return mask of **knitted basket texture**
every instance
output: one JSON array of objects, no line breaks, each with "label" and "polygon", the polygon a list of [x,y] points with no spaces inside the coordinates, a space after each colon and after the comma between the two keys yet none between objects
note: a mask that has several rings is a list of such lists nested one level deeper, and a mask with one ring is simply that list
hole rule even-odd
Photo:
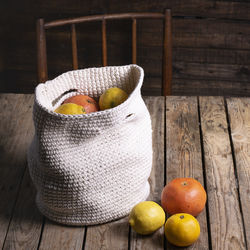
[{"label": "knitted basket texture", "polygon": [[[108,222],[128,215],[134,205],[148,198],[150,187],[148,181],[152,165],[152,132],[150,115],[141,96],[141,88],[143,81],[144,73],[142,68],[136,65],[127,65],[125,66],[116,66],[84,69],[67,72],[50,81],[40,84],[36,88],[33,115],[35,134],[28,151],[28,165],[31,178],[36,188],[36,203],[38,208],[46,217],[59,223],[71,225],[90,225]],[[68,115],[58,114],[53,111],[67,98],[77,94],[86,94],[97,100],[105,90],[115,86],[126,91],[130,95],[126,101],[114,108],[82,115]]]}]

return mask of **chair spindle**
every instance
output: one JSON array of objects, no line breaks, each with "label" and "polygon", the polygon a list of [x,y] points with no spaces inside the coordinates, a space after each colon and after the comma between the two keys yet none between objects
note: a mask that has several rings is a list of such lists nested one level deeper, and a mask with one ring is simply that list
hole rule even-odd
[{"label": "chair spindle", "polygon": [[103,66],[107,66],[107,45],[106,30],[106,21],[104,18],[102,21],[102,54]]},{"label": "chair spindle", "polygon": [[72,24],[71,27],[71,31],[72,47],[72,54],[73,64],[73,68],[74,70],[78,69],[78,64],[77,49],[77,42],[76,31],[75,24]]},{"label": "chair spindle", "polygon": [[37,52],[38,71],[38,82],[42,83],[43,82],[47,81],[48,77],[47,62],[47,60],[46,41],[44,23],[44,19],[38,19],[37,22],[36,26],[37,32],[37,48],[38,54]]},{"label": "chair spindle", "polygon": [[136,46],[137,42],[136,31],[137,33],[136,26],[136,20],[137,19],[133,18],[132,25],[132,63],[135,64],[136,64],[137,50]]}]

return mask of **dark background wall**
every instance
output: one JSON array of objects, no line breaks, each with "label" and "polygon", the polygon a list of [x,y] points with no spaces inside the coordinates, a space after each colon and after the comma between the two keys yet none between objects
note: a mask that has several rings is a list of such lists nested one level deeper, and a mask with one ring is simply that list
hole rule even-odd
[{"label": "dark background wall", "polygon": [[[105,0],[62,0],[44,1],[25,0],[21,1],[16,0],[0,1],[0,92],[13,92],[32,93],[37,84],[35,20],[41,16],[47,21],[62,18],[96,14],[128,12],[136,11],[163,12],[165,8],[171,8],[173,13],[173,94],[180,95],[237,95],[241,96],[250,95],[250,1],[236,0],[213,1],[209,0],[165,0],[143,1],[135,0],[131,1]],[[145,69],[145,81],[142,93],[152,95],[159,94],[161,79],[161,65],[162,21],[146,21],[140,20],[138,24],[138,64]],[[49,77],[52,78],[61,73],[72,69],[70,35],[70,27],[48,30],[47,43]],[[131,26],[129,21],[108,22],[107,26],[108,44],[108,65],[130,64],[131,60],[131,40],[130,36]],[[80,68],[96,66],[101,66],[101,32],[101,23],[97,22],[90,24],[83,24],[77,25],[79,61]]]}]

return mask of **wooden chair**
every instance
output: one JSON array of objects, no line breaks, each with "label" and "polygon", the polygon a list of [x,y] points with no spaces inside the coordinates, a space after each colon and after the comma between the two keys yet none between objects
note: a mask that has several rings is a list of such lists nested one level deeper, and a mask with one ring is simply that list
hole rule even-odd
[{"label": "wooden chair", "polygon": [[136,48],[137,40],[136,36],[137,32],[137,19],[160,19],[164,20],[163,58],[162,67],[162,95],[166,96],[171,94],[172,76],[172,47],[171,10],[166,8],[164,15],[163,13],[129,13],[113,14],[97,15],[87,16],[69,19],[65,19],[57,20],[49,22],[44,22],[44,19],[37,19],[37,44],[38,52],[37,50],[38,60],[38,82],[45,82],[48,78],[47,64],[46,45],[46,30],[54,27],[66,25],[71,25],[72,49],[73,69],[78,69],[77,45],[76,32],[75,24],[86,22],[101,21],[102,23],[102,58],[103,66],[107,66],[107,49],[106,26],[106,20],[123,19],[132,19],[132,63],[136,64],[137,51]]}]

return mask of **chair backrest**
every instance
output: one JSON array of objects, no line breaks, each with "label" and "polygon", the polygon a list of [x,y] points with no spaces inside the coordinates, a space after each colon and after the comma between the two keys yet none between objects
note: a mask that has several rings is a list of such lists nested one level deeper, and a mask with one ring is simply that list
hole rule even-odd
[{"label": "chair backrest", "polygon": [[171,10],[167,8],[164,13],[129,13],[111,14],[97,15],[87,16],[69,19],[64,19],[47,22],[44,22],[44,19],[37,19],[37,38],[38,80],[40,82],[45,82],[48,78],[46,46],[46,30],[54,27],[66,25],[71,25],[72,52],[73,64],[73,69],[78,69],[77,44],[76,31],[75,24],[86,22],[98,21],[102,21],[102,60],[103,66],[107,66],[107,47],[106,24],[106,20],[123,19],[132,19],[132,63],[136,65],[137,51],[136,47],[137,43],[137,36],[136,38],[137,30],[137,19],[161,19],[164,21],[163,50],[162,73],[162,95],[166,96],[171,94],[172,80],[172,27]]}]

